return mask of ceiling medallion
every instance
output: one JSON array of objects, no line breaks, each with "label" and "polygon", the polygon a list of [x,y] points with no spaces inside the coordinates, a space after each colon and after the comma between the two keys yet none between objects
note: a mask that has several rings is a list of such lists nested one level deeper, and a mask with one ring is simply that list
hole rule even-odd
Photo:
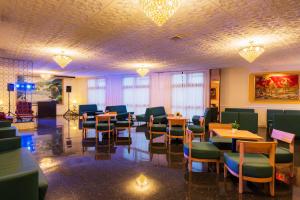
[{"label": "ceiling medallion", "polygon": [[60,54],[53,56],[54,61],[62,68],[65,68],[72,60],[72,58],[68,56],[63,54],[63,51],[62,54]]},{"label": "ceiling medallion", "polygon": [[239,55],[249,62],[250,63],[251,63],[259,57],[265,50],[262,46],[253,45],[255,44],[253,42],[249,42],[249,46],[248,46],[244,48],[239,51]]},{"label": "ceiling medallion", "polygon": [[143,77],[148,74],[149,70],[148,68],[142,67],[137,69],[136,68],[136,72],[142,77]]},{"label": "ceiling medallion", "polygon": [[170,17],[172,17],[180,6],[181,0],[140,0],[140,4],[143,10],[147,17],[148,17],[155,22],[158,26],[162,26]]}]

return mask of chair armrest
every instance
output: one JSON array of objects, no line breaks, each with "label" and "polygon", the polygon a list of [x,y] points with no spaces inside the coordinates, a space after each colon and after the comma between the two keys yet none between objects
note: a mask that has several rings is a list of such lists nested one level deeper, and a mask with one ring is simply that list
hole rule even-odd
[{"label": "chair armrest", "polygon": [[6,151],[13,150],[20,148],[21,148],[21,137],[17,136],[16,137],[10,138],[0,139],[0,152]]}]

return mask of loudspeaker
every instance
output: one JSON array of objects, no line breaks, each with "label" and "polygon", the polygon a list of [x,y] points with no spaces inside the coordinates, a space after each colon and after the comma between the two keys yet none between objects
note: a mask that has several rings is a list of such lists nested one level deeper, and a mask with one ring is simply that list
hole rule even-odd
[{"label": "loudspeaker", "polygon": [[7,86],[7,91],[14,91],[14,84],[10,83],[8,83]]},{"label": "loudspeaker", "polygon": [[67,93],[71,93],[72,91],[72,86],[66,86],[66,91]]}]

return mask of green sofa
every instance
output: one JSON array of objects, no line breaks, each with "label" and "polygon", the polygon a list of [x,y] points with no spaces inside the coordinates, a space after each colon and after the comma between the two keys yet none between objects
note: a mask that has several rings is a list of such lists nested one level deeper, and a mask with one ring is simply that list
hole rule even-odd
[{"label": "green sofa", "polygon": [[[276,114],[277,115],[288,115],[286,116],[293,115],[300,115],[300,110],[287,110],[271,109],[267,109],[267,133],[271,133],[274,126],[274,122]],[[280,118],[284,120],[282,121],[287,121],[282,118],[284,118],[283,116]],[[287,117],[290,118],[294,118],[294,117]],[[296,118],[298,117],[295,117],[295,119]]]},{"label": "green sofa", "polygon": [[[128,117],[129,111],[128,113],[127,110],[126,105],[116,105],[112,106],[106,106],[105,111],[112,112],[117,112],[117,120],[126,120]],[[131,112],[129,113],[133,114],[133,112]]]},{"label": "green sofa", "polygon": [[249,113],[247,112],[253,113],[256,111],[254,109],[244,108],[225,108],[225,112],[239,112],[237,113],[245,112]]},{"label": "green sofa", "polygon": [[294,114],[278,114],[274,115],[274,120],[272,123],[272,128],[283,131],[291,133],[296,135],[296,138],[300,138],[300,115]]},{"label": "green sofa", "polygon": [[136,116],[136,120],[139,122],[144,122],[148,123],[150,120],[150,116],[153,115],[154,119],[154,123],[157,124],[167,124],[167,113],[165,112],[165,108],[162,106],[158,107],[153,107],[147,108],[145,114],[139,115]]},{"label": "green sofa", "polygon": [[90,116],[94,116],[96,114],[100,114],[104,112],[100,110],[99,111],[96,104],[85,104],[83,105],[79,105],[79,116],[81,116],[84,114],[82,113],[87,113],[89,117]]},{"label": "green sofa", "polygon": [[15,137],[17,132],[17,129],[16,128],[11,126],[11,122],[5,121],[0,121],[0,139],[7,138]]},{"label": "green sofa", "polygon": [[0,139],[0,191],[1,199],[18,200],[41,200],[45,199],[45,196],[47,191],[48,185],[46,177],[43,174],[37,163],[27,149],[21,147],[21,141],[20,137],[14,137],[12,138]]},{"label": "green sofa", "polygon": [[247,130],[253,133],[257,133],[258,131],[258,115],[257,113],[249,112],[222,112],[221,115],[221,123],[227,124],[236,122],[240,124],[240,130]]}]

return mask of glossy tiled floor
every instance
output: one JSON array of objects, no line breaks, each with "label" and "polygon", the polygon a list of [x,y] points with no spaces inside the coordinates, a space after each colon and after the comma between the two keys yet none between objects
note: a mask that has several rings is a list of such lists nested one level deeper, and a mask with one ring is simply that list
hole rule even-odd
[{"label": "glossy tiled floor", "polygon": [[[155,144],[150,144],[144,127],[133,128],[130,139],[127,132],[121,133],[117,141],[110,143],[104,139],[96,149],[94,139],[90,139],[83,142],[81,132],[78,128],[78,120],[68,121],[62,118],[38,120],[38,129],[34,131],[21,131],[23,146],[29,149],[39,162],[49,181],[49,187],[46,199],[51,200],[81,199],[85,200],[94,199],[165,199],[264,199],[272,199],[268,194],[268,187],[262,184],[246,184],[245,194],[238,196],[237,187],[237,179],[231,176],[224,180],[222,172],[219,176],[213,171],[215,167],[197,163],[193,165],[194,173],[188,174],[184,162],[182,150],[182,144],[175,143],[168,147],[163,144],[163,137],[155,138]],[[300,171],[292,184],[288,185],[278,182],[276,184],[276,199],[300,199]],[[143,190],[136,187],[135,180],[143,172],[149,179],[149,186]],[[300,170],[299,143],[296,147],[296,171]],[[92,129],[88,137],[95,137]],[[259,131],[263,133],[264,129]]]}]

